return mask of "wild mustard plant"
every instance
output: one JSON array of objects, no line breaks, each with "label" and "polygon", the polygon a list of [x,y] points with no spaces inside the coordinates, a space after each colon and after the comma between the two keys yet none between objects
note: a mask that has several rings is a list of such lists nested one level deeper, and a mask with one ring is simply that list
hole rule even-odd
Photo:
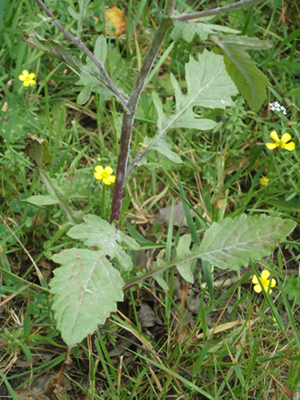
[{"label": "wild mustard plant", "polygon": [[[103,34],[96,39],[94,53],[87,48],[81,39],[81,25],[76,38],[68,32],[53,15],[42,0],[37,0],[53,24],[90,58],[85,66],[82,60],[74,60],[69,53],[58,52],[65,62],[80,72],[80,84],[84,87],[76,100],[81,104],[86,104],[92,93],[98,90],[116,98],[123,114],[116,175],[110,166],[104,167],[97,165],[93,176],[107,185],[114,183],[111,207],[110,223],[106,220],[107,212],[102,219],[98,215],[82,214],[78,222],[59,195],[59,202],[74,224],[67,234],[74,239],[82,241],[84,245],[65,250],[53,256],[52,260],[62,266],[55,269],[50,285],[56,322],[64,340],[69,346],[77,343],[96,330],[100,324],[104,324],[109,316],[117,310],[117,302],[122,301],[126,290],[153,276],[164,289],[168,291],[168,283],[162,277],[162,272],[177,266],[179,272],[188,283],[194,283],[193,262],[198,258],[202,259],[208,286],[212,288],[211,267],[238,271],[240,267],[270,254],[278,243],[287,237],[295,226],[296,222],[262,215],[254,216],[243,214],[213,222],[210,226],[198,212],[198,216],[205,233],[201,241],[191,221],[189,226],[191,234],[181,236],[176,247],[175,258],[157,262],[156,269],[141,276],[130,277],[129,273],[134,268],[130,251],[140,250],[139,243],[119,229],[122,204],[127,181],[136,166],[147,166],[149,151],[157,152],[177,164],[183,163],[181,157],[172,150],[172,146],[166,140],[168,129],[196,129],[200,135],[216,126],[216,120],[205,118],[194,111],[200,108],[216,110],[235,106],[232,97],[240,90],[253,110],[258,111],[266,98],[267,78],[256,66],[244,50],[254,45],[267,50],[271,46],[253,37],[249,46],[249,38],[228,33],[228,27],[219,36],[214,26],[201,21],[193,22],[198,18],[217,14],[261,1],[259,0],[246,0],[213,10],[182,15],[175,10],[176,0],[166,0],[164,11],[131,90],[113,74],[109,75],[105,68],[106,59],[110,49]],[[185,67],[186,88],[183,93],[179,78],[171,73],[170,78],[175,95],[173,107],[166,107],[159,94],[151,89],[152,93],[144,91],[168,29],[172,28],[171,36],[174,41],[191,40],[196,32],[205,43],[207,38],[215,43],[240,71],[240,78],[235,82],[236,71],[226,67],[223,56],[210,51],[208,46],[195,57],[191,56]],[[157,131],[154,137],[148,137],[147,133],[139,140],[136,152],[132,147],[135,118],[140,98],[143,92],[156,110]],[[281,147],[291,151],[295,146],[293,142],[287,143],[291,137],[285,133],[280,141],[275,131],[270,135],[275,141],[269,148]],[[89,1],[79,3],[81,17],[85,14]],[[32,84],[34,76],[23,74],[25,83]],[[264,284],[269,280],[265,273],[262,278]],[[78,26],[83,22],[78,13]],[[105,194],[103,189],[102,196],[104,206]],[[117,261],[118,269],[113,266]],[[219,30],[224,28],[217,24]],[[51,187],[49,179],[47,185]]]}]

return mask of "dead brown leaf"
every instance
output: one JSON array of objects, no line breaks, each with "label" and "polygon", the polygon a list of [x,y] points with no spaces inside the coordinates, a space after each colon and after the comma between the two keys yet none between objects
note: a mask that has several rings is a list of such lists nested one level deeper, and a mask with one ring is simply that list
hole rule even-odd
[{"label": "dead brown leaf", "polygon": [[[154,224],[160,222],[164,225],[168,225],[169,223],[172,211],[172,206],[167,206],[169,207],[162,208],[150,221],[151,224]],[[182,226],[187,226],[187,222],[185,217],[184,210],[182,202],[173,206],[173,225],[175,226],[179,226],[182,222]],[[194,210],[190,210],[193,217],[195,216]]]},{"label": "dead brown leaf", "polygon": [[37,392],[33,389],[31,390],[26,388],[23,388],[19,389],[15,389],[14,391],[18,399],[19,400],[31,400],[35,399],[46,400],[48,399],[48,397],[44,397],[42,394]]},{"label": "dead brown leaf", "polygon": [[[113,7],[106,11],[105,14],[107,19],[109,23],[115,27],[115,35],[118,36],[125,32],[126,28],[126,19],[125,19],[122,11],[117,7]],[[107,32],[108,34],[112,34],[108,31]]]}]

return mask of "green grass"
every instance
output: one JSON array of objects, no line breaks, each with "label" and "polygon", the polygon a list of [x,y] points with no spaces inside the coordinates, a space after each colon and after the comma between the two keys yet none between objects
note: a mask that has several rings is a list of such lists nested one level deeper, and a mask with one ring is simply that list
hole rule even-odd
[{"label": "green grass", "polygon": [[[50,371],[58,371],[62,364],[66,348],[55,325],[48,286],[54,265],[51,256],[76,243],[65,235],[73,223],[58,204],[34,206],[26,201],[30,196],[50,194],[28,154],[24,143],[28,132],[48,141],[53,158],[47,169],[47,174],[78,220],[83,214],[90,213],[109,219],[113,187],[106,187],[105,192],[92,175],[96,164],[109,165],[116,171],[122,106],[113,100],[107,102],[101,93],[96,93],[88,104],[80,105],[75,102],[81,87],[76,85],[79,76],[62,62],[23,41],[23,33],[35,23],[38,34],[48,39],[56,39],[75,56],[81,53],[49,22],[40,23],[43,12],[36,2],[13,0],[0,6],[1,38],[0,157],[0,289],[4,310],[1,314],[1,378],[11,395],[11,387],[28,385],[28,373],[34,379]],[[172,269],[164,278],[171,283],[167,292],[150,280],[141,287],[125,293],[125,301],[93,340],[87,340],[71,349],[72,365],[66,371],[72,386],[71,399],[76,390],[87,399],[161,399],[176,398],[199,399],[289,399],[288,391],[299,395],[300,367],[299,298],[285,290],[288,272],[297,270],[299,257],[299,226],[294,233],[272,256],[239,272],[239,278],[229,271],[219,277],[215,271],[199,272],[186,300],[183,292],[175,299],[177,277]],[[235,107],[224,110],[197,110],[219,122],[214,130],[202,132],[174,128],[168,135],[183,163],[178,165],[152,151],[149,156],[152,166],[139,166],[128,181],[125,192],[120,223],[148,251],[148,269],[161,249],[166,249],[165,260],[170,260],[182,233],[172,227],[150,226],[149,219],[162,208],[185,198],[185,213],[189,230],[195,238],[201,237],[208,221],[220,221],[228,215],[261,214],[292,219],[298,223],[300,202],[299,177],[299,70],[300,62],[297,47],[300,34],[297,17],[300,11],[297,2],[287,1],[283,20],[282,1],[263,3],[214,18],[215,22],[271,42],[273,49],[252,52],[251,56],[269,79],[268,98],[258,113],[252,112],[239,94],[234,98]],[[127,30],[119,37],[108,37],[109,52],[108,69],[121,80],[125,92],[132,88],[139,65],[138,49],[143,60],[164,2],[120,2],[106,2],[106,7],[119,6],[127,19]],[[138,148],[142,137],[156,135],[156,111],[148,91],[157,90],[167,107],[174,93],[169,79],[172,72],[185,88],[184,65],[192,55],[202,52],[205,43],[196,38],[189,44],[182,40],[173,44],[168,33],[159,55],[160,60],[138,105],[131,148]],[[103,1],[96,0],[84,24],[83,41],[92,50],[96,37],[103,32]],[[249,283],[254,271],[271,270],[277,284],[272,295],[256,294]],[[66,7],[77,9],[77,3],[71,0],[58,2],[48,0],[47,5],[67,30],[76,29],[76,25]],[[280,135],[289,131],[297,147],[293,152],[267,150],[265,145],[273,129]],[[138,313],[142,303],[149,304],[160,318],[159,331],[141,328]],[[24,69],[37,74],[37,85],[26,89],[17,78]],[[185,314],[192,296],[198,297],[198,308],[191,323]],[[268,102],[280,101],[287,109],[287,116],[268,111]],[[47,343],[53,356],[50,362],[43,362],[38,355]],[[180,13],[197,6],[178,0],[177,8]],[[29,366],[19,368],[16,360],[23,353]],[[258,180],[263,175],[268,176],[270,183],[263,187]],[[189,205],[195,206],[198,217],[192,220]],[[228,278],[234,278],[236,282],[226,286]],[[121,352],[121,356],[112,355],[113,348]],[[218,287],[212,285],[215,280],[222,281]],[[46,278],[39,278],[37,268]],[[13,309],[18,318],[11,317]],[[126,350],[118,347],[121,342]]]}]

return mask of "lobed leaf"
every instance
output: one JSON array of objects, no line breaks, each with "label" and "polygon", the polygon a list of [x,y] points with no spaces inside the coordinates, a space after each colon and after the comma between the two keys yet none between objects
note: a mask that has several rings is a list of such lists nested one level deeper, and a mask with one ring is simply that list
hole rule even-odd
[{"label": "lobed leaf", "polygon": [[123,301],[123,293],[122,289],[124,282],[120,273],[110,262],[116,258],[124,271],[131,270],[133,266],[131,258],[123,249],[121,244],[130,249],[138,250],[139,246],[136,241],[115,228],[115,224],[111,225],[97,216],[91,215],[83,216],[84,223],[76,225],[68,231],[68,236],[82,240],[86,246],[96,246],[100,251],[94,251],[87,249],[74,249],[66,250],[52,257],[52,260],[63,265],[54,271],[54,277],[51,282],[51,292],[53,296],[53,308],[58,327],[65,342],[69,345],[77,343],[96,330],[97,326],[105,323],[106,318],[117,309],[117,301]]},{"label": "lobed leaf", "polygon": [[202,119],[201,116],[194,112],[194,107],[199,106],[209,108],[223,108],[234,105],[230,97],[237,93],[237,89],[226,71],[224,62],[222,57],[206,50],[199,56],[197,61],[192,56],[185,67],[186,71],[187,93],[183,94],[177,81],[173,74],[171,74],[171,81],[175,92],[176,108],[174,114],[165,114],[162,103],[157,94],[153,93],[153,99],[158,115],[158,130],[173,128],[192,128],[200,130],[204,130],[211,129],[216,126],[216,122],[206,119]]},{"label": "lobed leaf", "polygon": [[[164,155],[175,163],[181,162],[181,158],[171,151],[171,148],[164,139],[166,132],[171,128],[182,128],[202,130],[212,129],[216,126],[216,122],[212,120],[203,118],[198,114],[194,112],[194,107],[219,108],[223,108],[234,105],[230,97],[237,93],[237,89],[226,71],[222,56],[218,56],[212,52],[206,50],[199,56],[197,61],[192,56],[185,67],[186,73],[187,93],[183,94],[181,89],[174,75],[171,73],[171,82],[175,92],[176,107],[174,114],[169,114],[164,111],[163,105],[157,93],[153,92],[152,97],[158,116],[158,123],[157,121],[159,139],[155,142],[155,138],[144,138],[144,145],[148,146]],[[145,162],[146,156],[141,162]]]},{"label": "lobed leaf", "polygon": [[214,266],[224,269],[227,268],[236,271],[239,267],[247,265],[249,262],[257,260],[269,255],[274,250],[278,243],[286,238],[296,226],[295,222],[291,220],[284,220],[280,218],[269,217],[264,215],[249,217],[244,213],[238,217],[232,219],[227,217],[221,223],[213,223],[206,232],[200,245],[197,251],[198,255],[201,259],[209,262]]},{"label": "lobed leaf", "polygon": [[124,282],[119,273],[105,256],[108,251],[93,251],[85,249],[79,249],[73,248],[53,256],[53,261],[62,264],[62,266],[54,270],[54,277],[51,281],[50,285],[53,296],[53,308],[57,323],[57,327],[60,331],[64,340],[68,346],[81,342],[88,334],[92,334],[98,326],[104,324],[110,313],[117,310],[117,302],[123,300],[123,293],[122,289]]},{"label": "lobed leaf", "polygon": [[83,219],[85,223],[77,225],[73,227],[69,230],[68,235],[73,238],[82,240],[86,246],[96,246],[102,248],[106,246],[110,246],[110,248],[116,247],[120,247],[117,243],[121,244],[122,242],[129,248],[133,250],[139,250],[140,246],[136,241],[121,231],[116,229],[114,224],[110,224],[106,221],[94,215],[85,215]]},{"label": "lobed leaf", "polygon": [[285,284],[283,287],[284,291],[288,297],[289,300],[295,300],[296,305],[300,305],[300,276],[288,276],[287,275]]},{"label": "lobed leaf", "polygon": [[180,245],[175,258],[171,262],[167,262],[160,264],[160,268],[155,270],[155,274],[160,274],[165,270],[175,265],[179,266],[178,270],[183,277],[191,282],[191,261],[199,258],[218,268],[236,270],[240,267],[248,265],[251,261],[255,261],[271,254],[279,243],[285,239],[293,230],[296,226],[296,222],[279,218],[269,217],[265,215],[250,217],[245,214],[243,214],[235,218],[225,218],[221,222],[212,224],[205,233],[201,243],[193,251],[189,251],[190,235],[183,236],[180,241]]},{"label": "lobed leaf", "polygon": [[218,32],[233,33],[239,33],[240,31],[226,27],[226,26],[210,24],[202,22],[194,22],[177,21],[171,34],[172,39],[176,41],[182,38],[189,43],[192,41],[195,35],[199,36],[200,40],[206,41],[209,34]]}]

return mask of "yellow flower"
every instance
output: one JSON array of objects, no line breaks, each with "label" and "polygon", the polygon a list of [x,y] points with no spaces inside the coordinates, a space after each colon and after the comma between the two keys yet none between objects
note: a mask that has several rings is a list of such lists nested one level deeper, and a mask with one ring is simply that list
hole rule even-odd
[{"label": "yellow flower", "polygon": [[107,166],[104,170],[102,166],[96,166],[95,168],[96,172],[94,172],[94,175],[97,180],[102,180],[104,184],[109,185],[110,185],[115,182],[115,176],[112,175],[113,171],[112,167]]},{"label": "yellow flower", "polygon": [[277,147],[283,148],[287,150],[291,151],[295,149],[295,144],[294,142],[286,143],[289,142],[291,139],[291,135],[287,133],[285,133],[283,134],[281,139],[279,139],[276,131],[272,131],[270,135],[270,137],[276,142],[274,143],[266,143],[267,148],[270,149],[274,149]]},{"label": "yellow flower", "polygon": [[269,294],[272,293],[272,289],[269,287],[274,287],[276,284],[276,280],[274,279],[271,280],[271,284],[270,285],[270,280],[268,279],[270,275],[270,272],[266,270],[263,270],[259,279],[254,275],[252,279],[252,283],[255,284],[254,289],[255,292],[259,293],[262,291],[262,287],[264,287],[265,291]]},{"label": "yellow flower", "polygon": [[261,185],[265,186],[268,185],[269,181],[269,178],[265,176],[261,176],[261,178],[259,180],[261,184]]},{"label": "yellow flower", "polygon": [[27,70],[23,70],[21,75],[19,75],[19,79],[22,81],[24,86],[27,87],[30,85],[33,85],[37,82],[33,79],[35,78],[35,74],[34,73],[30,73],[30,75]]}]

